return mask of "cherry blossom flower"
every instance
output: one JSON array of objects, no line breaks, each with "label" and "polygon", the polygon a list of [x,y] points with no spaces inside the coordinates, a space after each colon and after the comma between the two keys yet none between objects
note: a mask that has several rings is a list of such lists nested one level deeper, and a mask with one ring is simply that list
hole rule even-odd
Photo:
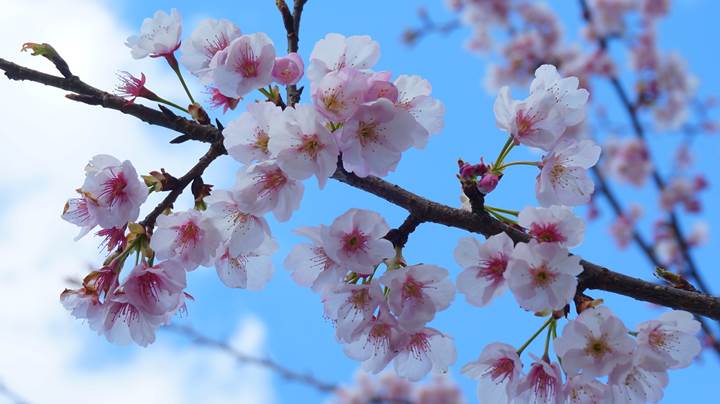
[{"label": "cherry blossom flower", "polygon": [[163,10],[156,11],[153,17],[144,19],[140,30],[140,35],[134,35],[127,38],[126,44],[131,50],[132,57],[136,59],[141,59],[149,55],[151,57],[170,56],[180,45],[180,37],[182,29],[181,15],[177,10],[173,8],[168,16]]},{"label": "cherry blossom flower", "polygon": [[180,263],[174,260],[167,260],[152,266],[142,263],[134,267],[123,284],[123,288],[129,302],[139,310],[152,315],[162,315],[176,310],[182,302],[184,290],[186,286],[186,271]]},{"label": "cherry blossom flower", "polygon": [[189,39],[183,42],[181,50],[182,54],[180,61],[191,73],[197,76],[206,84],[212,81],[212,73],[209,68],[210,62],[217,53],[227,48],[232,41],[241,36],[241,31],[235,24],[228,20],[207,18],[202,20],[194,31]]},{"label": "cherry blossom flower", "polygon": [[239,98],[228,97],[222,94],[217,88],[212,87],[208,89],[211,97],[209,101],[212,108],[223,108],[223,113],[227,113],[228,110],[234,110],[237,106],[240,100]]},{"label": "cherry blossom flower", "polygon": [[418,76],[401,75],[394,82],[398,94],[396,105],[401,108],[407,110],[425,130],[420,137],[415,138],[413,145],[417,148],[424,148],[430,135],[441,132],[444,126],[445,107],[440,101],[430,96],[433,87],[428,81]]},{"label": "cherry blossom flower", "polygon": [[658,371],[648,370],[638,363],[639,356],[635,355],[634,360],[615,368],[608,378],[609,392],[609,401],[613,403],[626,404],[645,403],[649,402],[656,403],[660,401],[664,394],[663,389],[668,385],[668,376],[666,370]]},{"label": "cherry blossom flower", "polygon": [[611,176],[621,181],[625,182],[638,186],[642,186],[653,170],[653,165],[650,160],[648,151],[644,141],[640,139],[634,138],[621,140],[614,138],[610,138],[605,144],[603,148],[604,157],[604,167]]},{"label": "cherry blossom flower", "polygon": [[601,149],[589,139],[577,142],[559,142],[550,153],[543,158],[541,173],[537,176],[536,187],[536,197],[542,206],[561,205],[575,206],[588,203],[594,191],[594,184],[587,174],[587,169],[595,165],[599,158]]},{"label": "cherry blossom flower", "polygon": [[300,244],[296,245],[284,261],[284,266],[293,273],[291,276],[298,285],[306,287],[310,287],[317,292],[323,292],[336,286],[342,278],[344,274],[339,264],[334,261],[328,256],[322,243],[322,233],[328,231],[326,226],[322,226],[316,227],[305,227],[296,229],[294,233],[307,237],[313,243],[309,244]]},{"label": "cherry blossom flower", "polygon": [[247,111],[242,113],[238,118],[230,122],[227,127],[223,130],[224,140],[224,145],[231,157],[244,164],[248,164],[257,161],[263,161],[269,159],[271,155],[268,147],[270,138],[269,135],[271,122],[281,119],[282,110],[274,104],[270,102],[260,102],[247,105]]},{"label": "cherry blossom flower", "polygon": [[116,88],[117,94],[121,97],[129,98],[126,104],[133,104],[138,97],[157,101],[160,99],[156,94],[145,87],[146,78],[143,72],[140,78],[134,76],[128,72],[122,72],[118,74],[120,82]]},{"label": "cherry blossom flower", "polygon": [[302,78],[304,70],[304,64],[298,53],[292,52],[285,56],[276,58],[272,71],[273,80],[278,83],[284,85],[292,85],[297,83]]},{"label": "cherry blossom flower", "polygon": [[563,334],[554,341],[555,350],[562,361],[562,366],[568,375],[573,376],[581,373],[587,376],[595,377],[608,375],[616,366],[631,361],[636,344],[621,320],[612,314],[606,307],[599,307],[586,309],[574,320],[570,321],[564,329]]},{"label": "cherry blossom flower", "polygon": [[470,304],[480,307],[487,305],[490,301],[504,292],[508,288],[503,274],[507,267],[508,261],[513,251],[514,244],[508,235],[504,232],[490,237],[482,244],[472,237],[467,237],[460,240],[454,252],[455,260],[464,270],[457,276],[457,288],[460,293],[464,294],[466,299]]},{"label": "cherry blossom flower", "polygon": [[327,232],[322,232],[322,243],[329,258],[350,270],[362,274],[371,274],[376,266],[385,259],[393,257],[395,253],[392,243],[383,238],[390,229],[384,219],[378,214],[372,211],[357,209],[351,209],[334,220]]},{"label": "cherry blossom flower", "polygon": [[80,233],[73,239],[76,241],[83,237],[98,225],[97,220],[90,212],[88,208],[88,199],[84,197],[79,198],[72,198],[67,201],[63,209],[62,219],[79,227],[80,227]]},{"label": "cherry blossom flower", "polygon": [[435,374],[443,374],[447,373],[449,366],[453,364],[456,360],[457,355],[455,345],[453,339],[432,328],[424,328],[411,334],[400,348],[398,353],[394,360],[394,366],[396,371],[399,376],[404,377],[412,381],[417,381],[426,375],[431,371]]},{"label": "cherry blossom flower", "polygon": [[703,176],[698,176],[692,179],[684,177],[674,177],[665,187],[662,192],[660,199],[660,205],[664,210],[671,211],[677,205],[682,205],[686,211],[695,213],[701,210],[702,206],[697,194],[707,187],[707,182]]},{"label": "cherry blossom flower", "polygon": [[516,245],[504,275],[510,289],[518,302],[524,309],[535,312],[542,312],[560,310],[571,300],[575,293],[577,285],[577,277],[583,270],[579,264],[580,257],[568,255],[568,251],[552,243],[538,243],[533,239],[530,243],[520,243]]},{"label": "cherry blossom flower", "polygon": [[226,96],[236,98],[242,97],[254,90],[266,86],[272,82],[272,71],[275,59],[275,50],[274,45],[270,38],[264,33],[256,33],[247,35],[243,35],[235,39],[224,49],[218,52],[212,59],[209,68],[212,72],[212,80],[217,88]]},{"label": "cherry blossom flower", "polygon": [[512,402],[516,395],[519,382],[521,377],[522,365],[520,358],[515,348],[503,343],[491,343],[484,348],[478,359],[463,366],[462,373],[478,381],[477,393],[478,399],[490,404],[500,404]]},{"label": "cherry blossom flower", "polygon": [[274,271],[274,267],[272,261],[272,255],[278,248],[277,243],[267,234],[261,245],[250,251],[237,254],[233,254],[228,244],[221,246],[220,253],[214,262],[217,274],[219,278],[225,286],[232,288],[240,288],[254,291],[262,289],[271,279]]},{"label": "cherry blossom flower", "polygon": [[598,404],[608,402],[609,398],[608,386],[592,378],[582,375],[568,378],[563,390],[563,394],[566,398],[565,404]]},{"label": "cherry blossom flower", "polygon": [[314,108],[308,105],[298,105],[284,109],[282,114],[270,127],[270,139],[268,146],[270,153],[275,156],[278,166],[291,178],[298,180],[306,179],[313,175],[317,177],[319,187],[323,188],[327,180],[336,171],[339,152],[335,139],[324,125],[319,121],[318,116]]},{"label": "cherry blossom flower", "polygon": [[82,287],[76,290],[66,289],[60,294],[60,300],[64,308],[69,311],[72,316],[78,319],[87,320],[89,327],[95,331],[100,332],[105,318],[105,306],[103,306],[98,295],[97,290],[90,289],[85,287]]},{"label": "cherry blossom flower", "polygon": [[658,319],[644,322],[638,325],[637,330],[638,350],[639,362],[645,369],[659,371],[682,368],[689,366],[702,349],[700,342],[697,337],[701,325],[689,312],[673,310],[662,314]]},{"label": "cherry blossom flower", "polygon": [[563,402],[562,389],[562,378],[560,368],[557,363],[551,363],[544,359],[537,359],[532,364],[528,374],[518,384],[516,402],[538,403],[559,404]]},{"label": "cherry blossom flower", "polygon": [[391,72],[374,72],[368,75],[366,90],[363,98],[365,102],[371,102],[381,98],[385,98],[394,103],[397,103],[399,95],[398,89],[394,83],[390,81],[391,76]]},{"label": "cherry blossom flower", "polygon": [[[90,162],[86,168],[86,178],[81,190],[85,198],[85,206],[90,216],[95,219],[100,226],[104,228],[121,227],[138,218],[140,205],[147,199],[148,193],[146,185],[140,180],[134,167],[128,160],[121,162],[110,155],[96,155]],[[85,208],[78,204],[79,213]]]},{"label": "cherry blossom flower", "polygon": [[332,122],[337,123],[341,123],[346,121],[352,117],[364,101],[364,94],[367,88],[367,77],[356,70],[351,68],[344,68],[339,70],[330,72],[324,76],[318,81],[313,83],[311,90],[312,100],[319,113]]},{"label": "cherry blossom flower", "polygon": [[526,207],[519,213],[518,220],[518,224],[524,228],[528,229],[528,233],[540,243],[546,242],[555,243],[562,247],[569,248],[578,246],[583,240],[585,225],[584,221],[573,213],[568,207],[555,205],[546,208],[540,207]]},{"label": "cherry blossom flower", "polygon": [[361,361],[363,370],[373,373],[378,373],[388,365],[397,354],[397,347],[399,340],[403,336],[400,332],[396,320],[389,314],[387,310],[381,307],[378,314],[368,323],[361,328],[358,335],[352,342],[348,343],[344,346],[344,351],[350,358]]},{"label": "cherry blossom flower", "polygon": [[345,169],[352,172],[361,177],[365,177],[369,175],[384,176],[395,169],[401,158],[401,153],[413,145],[414,139],[418,138],[425,131],[407,111],[395,107],[387,100],[382,98],[371,103],[361,106],[351,120],[342,127],[338,141],[340,149],[343,154],[343,165]]},{"label": "cherry blossom flower", "polygon": [[628,246],[634,235],[635,225],[640,217],[642,216],[642,208],[636,204],[630,207],[629,211],[617,216],[615,220],[610,227],[610,232],[617,244],[622,249]]},{"label": "cherry blossom flower", "polygon": [[244,254],[257,249],[270,234],[270,229],[265,219],[243,211],[241,202],[238,193],[222,190],[215,190],[206,200],[208,205],[207,214],[213,225],[220,233],[222,240],[226,240],[229,253],[234,256]]},{"label": "cherry blossom flower", "polygon": [[378,43],[374,41],[368,36],[354,36],[346,37],[342,35],[334,33],[329,33],[322,39],[316,43],[310,55],[310,64],[308,70],[308,77],[311,81],[316,82],[323,78],[327,74],[332,71],[336,71],[347,67],[359,70],[364,70],[372,68],[378,60],[380,55],[380,48]]},{"label": "cherry blossom flower", "polygon": [[221,241],[221,235],[212,223],[211,219],[203,216],[200,212],[193,210],[181,212],[176,212],[169,215],[160,215],[157,220],[157,227],[150,241],[150,246],[155,253],[157,259],[176,259],[189,271],[193,270],[200,265],[208,266],[212,263],[211,258],[215,253]]},{"label": "cherry blossom flower", "polygon": [[592,23],[591,25],[592,35],[600,37],[614,35],[621,35],[625,30],[624,15],[629,12],[637,9],[638,3],[636,0],[590,0],[588,5],[592,11]]},{"label": "cherry blossom flower", "polygon": [[387,272],[378,280],[389,288],[388,304],[391,310],[397,316],[400,326],[409,331],[417,330],[433,319],[436,313],[447,308],[455,295],[454,287],[449,279],[447,270],[436,266],[420,264],[404,267]]},{"label": "cherry blossom flower", "polygon": [[519,143],[549,151],[568,127],[578,124],[584,117],[584,108],[588,98],[587,90],[577,88],[579,82],[576,77],[561,78],[553,65],[542,65],[535,72],[536,77],[531,84],[531,94],[523,101],[511,100],[509,87],[502,87],[494,105],[496,123],[499,128],[506,131]]},{"label": "cherry blossom flower", "polygon": [[123,294],[113,294],[104,304],[105,307],[104,312],[105,316],[102,327],[99,331],[102,334],[111,342],[120,345],[126,345],[132,342],[144,347],[155,341],[155,332],[158,327],[168,323],[169,319],[169,315],[154,315],[144,311],[130,301],[128,296]]},{"label": "cherry blossom flower", "polygon": [[244,211],[256,215],[260,215],[272,211],[277,220],[283,222],[289,220],[293,212],[299,208],[304,190],[303,184],[288,177],[277,164],[274,160],[267,160],[247,167],[244,171],[238,172],[235,189]]},{"label": "cherry blossom flower", "polygon": [[333,321],[336,327],[336,335],[338,340],[349,343],[353,341],[364,328],[368,324],[374,319],[374,314],[379,305],[384,305],[385,298],[379,286],[375,283],[368,284],[345,284],[328,291],[323,295],[324,312],[327,317]]}]

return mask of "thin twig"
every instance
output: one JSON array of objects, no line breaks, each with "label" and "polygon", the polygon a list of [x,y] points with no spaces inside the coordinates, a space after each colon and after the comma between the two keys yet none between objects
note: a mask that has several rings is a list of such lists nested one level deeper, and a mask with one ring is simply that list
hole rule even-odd
[{"label": "thin twig", "polygon": [[11,389],[0,379],[0,397],[5,397],[11,402],[15,404],[29,404],[30,402],[21,397],[21,396]]},{"label": "thin twig", "polygon": [[298,372],[287,368],[268,358],[257,357],[240,352],[223,341],[212,339],[200,333],[191,327],[187,326],[171,324],[163,328],[164,329],[191,339],[195,344],[214,348],[223,352],[233,357],[238,363],[259,366],[271,370],[287,380],[297,382],[311,387],[323,392],[333,392],[339,388],[336,384],[321,381],[310,374]]}]

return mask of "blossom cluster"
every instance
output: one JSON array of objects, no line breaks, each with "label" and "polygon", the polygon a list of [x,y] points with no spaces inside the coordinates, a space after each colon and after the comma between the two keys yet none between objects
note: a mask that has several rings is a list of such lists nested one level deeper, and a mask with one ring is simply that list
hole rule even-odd
[{"label": "blossom cluster", "polygon": [[382,403],[427,404],[461,404],[465,403],[458,385],[446,377],[436,377],[424,384],[412,383],[392,373],[386,372],[376,377],[360,372],[356,375],[353,386],[342,386],[334,394],[328,403],[337,404],[367,404]]}]

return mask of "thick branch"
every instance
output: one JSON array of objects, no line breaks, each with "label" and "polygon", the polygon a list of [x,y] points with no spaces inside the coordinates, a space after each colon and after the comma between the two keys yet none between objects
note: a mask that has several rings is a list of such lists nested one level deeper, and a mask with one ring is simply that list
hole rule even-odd
[{"label": "thick branch", "polygon": [[416,229],[423,221],[411,213],[410,213],[403,223],[399,227],[395,229],[390,230],[384,238],[391,241],[396,248],[403,248],[407,242],[410,234],[416,230]]},{"label": "thick branch", "polygon": [[[299,48],[299,35],[301,18],[304,7],[307,0],[294,0],[293,7],[293,11],[291,12],[285,0],[276,0],[276,5],[282,17],[287,37],[287,53],[297,52]],[[302,89],[298,89],[296,85],[289,85],[286,87],[287,97],[287,106],[294,106],[300,99]]]},{"label": "thick branch", "polygon": [[[334,179],[376,195],[407,210],[419,220],[432,222],[462,229],[481,234],[487,237],[504,231],[516,242],[526,242],[530,239],[528,235],[493,218],[486,214],[478,214],[454,208],[431,201],[376,177],[361,178],[339,167],[333,176]],[[656,284],[614,272],[606,268],[582,259],[581,264],[584,270],[579,279],[579,290],[596,289],[620,294],[640,300],[676,309],[684,310],[716,319],[720,319],[720,299],[702,294]]]},{"label": "thick branch", "polygon": [[310,374],[298,372],[287,368],[267,358],[257,357],[245,354],[236,350],[227,343],[209,338],[201,334],[192,328],[186,326],[170,325],[163,328],[172,332],[188,337],[196,344],[211,347],[222,351],[231,356],[239,363],[254,365],[269,369],[286,379],[304,384],[314,388],[322,392],[333,392],[339,388],[336,384],[320,381]]}]

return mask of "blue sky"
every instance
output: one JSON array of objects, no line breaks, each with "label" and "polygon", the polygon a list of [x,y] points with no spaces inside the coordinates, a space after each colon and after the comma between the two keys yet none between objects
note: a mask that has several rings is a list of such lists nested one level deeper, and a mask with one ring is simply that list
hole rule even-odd
[{"label": "blue sky", "polygon": [[[493,159],[506,137],[495,127],[492,106],[494,95],[486,93],[482,86],[487,61],[465,51],[462,45],[469,33],[465,28],[446,36],[430,36],[412,49],[399,42],[403,29],[417,23],[416,8],[424,5],[440,22],[453,17],[439,0],[365,1],[361,7],[354,1],[310,0],[302,17],[300,52],[306,61],[313,44],[329,32],[370,35],[381,44],[382,55],[376,69],[425,76],[433,85],[433,95],[445,103],[447,110],[445,131],[432,139],[426,149],[406,152],[397,171],[386,178],[424,196],[457,207],[459,190],[454,178],[458,156],[468,160]],[[353,206],[381,212],[391,226],[401,224],[406,212],[377,198],[332,181],[320,192],[314,181],[307,181],[301,209],[287,224],[270,221],[280,249],[276,255],[276,275],[266,289],[258,293],[224,288],[212,270],[202,269],[190,274],[189,291],[196,299],[183,321],[220,340],[232,335],[240,318],[250,315],[261,319],[266,329],[265,353],[290,368],[311,372],[320,379],[335,382],[349,382],[359,365],[344,355],[330,323],[323,318],[319,296],[294,284],[281,262],[299,238],[291,232],[296,227],[328,223]],[[486,343],[497,341],[520,345],[543,321],[519,309],[508,293],[484,310],[472,307],[459,295],[450,309],[439,314],[431,325],[453,336],[458,346],[458,362],[452,370],[452,376],[462,387],[469,402],[475,401],[474,383],[458,373],[460,366],[476,357]],[[205,17],[226,18],[235,22],[245,32],[265,31],[281,50],[284,46],[284,31],[273,1],[124,1],[107,4],[125,26],[138,29],[142,20],[158,9],[178,8],[185,18],[185,35],[189,35],[197,21]],[[661,48],[679,50],[701,81],[700,95],[718,94],[720,88],[719,61],[711,48],[698,45],[720,35],[720,28],[714,20],[720,10],[720,3],[707,0],[676,0],[671,16],[659,27]],[[619,253],[606,228],[613,215],[603,202],[601,218],[589,226],[584,244],[574,252],[621,272],[649,279],[652,269],[634,247]],[[454,279],[459,270],[451,256],[458,239],[468,234],[433,224],[424,224],[412,235],[404,254],[410,262],[432,263],[449,269]],[[671,372],[665,403],[703,401],[715,386],[720,362],[711,354],[704,354],[702,362],[689,369]],[[521,166],[508,174],[488,203],[494,206],[516,209],[535,204],[533,188],[535,171]],[[659,315],[660,311],[627,298],[592,292],[592,297],[605,298],[612,310],[621,314],[628,327]],[[87,352],[85,367],[103,366],[103,361],[122,361],[148,349],[111,347],[101,338],[93,339]],[[321,402],[326,397],[307,387],[274,378],[276,402]],[[649,236],[657,203],[655,191],[648,187],[641,190],[618,187],[626,206],[633,200],[646,208],[643,230]],[[720,290],[720,275],[712,270],[718,243],[711,227],[711,240],[694,254],[711,284]],[[566,32],[574,38],[579,28],[579,13],[575,1],[555,1],[549,3],[559,13]],[[699,167],[711,167],[718,153],[718,138],[704,135],[693,145]],[[596,82],[596,96],[606,104],[613,122],[627,124],[625,113],[612,105],[617,101],[604,82]],[[209,173],[218,187],[231,185],[237,165],[227,156]],[[678,137],[672,134],[653,135],[653,151],[660,161],[668,161]],[[703,196],[704,206],[712,208],[718,199],[714,170],[707,172],[712,187]],[[159,158],[201,149],[191,145],[164,146],[158,154]],[[161,331],[158,340],[194,350],[184,339]],[[711,224],[720,223],[717,212],[709,209],[702,218]],[[152,133],[161,141],[173,138],[173,133],[153,128]],[[624,67],[624,52],[616,50],[616,59]],[[89,156],[72,156],[79,167]],[[514,151],[511,156],[523,160],[523,151]],[[543,349],[538,343],[530,351],[538,354]],[[221,118],[225,123],[239,112]],[[695,218],[683,223],[687,229]],[[129,50],[126,56],[131,67]]]}]

